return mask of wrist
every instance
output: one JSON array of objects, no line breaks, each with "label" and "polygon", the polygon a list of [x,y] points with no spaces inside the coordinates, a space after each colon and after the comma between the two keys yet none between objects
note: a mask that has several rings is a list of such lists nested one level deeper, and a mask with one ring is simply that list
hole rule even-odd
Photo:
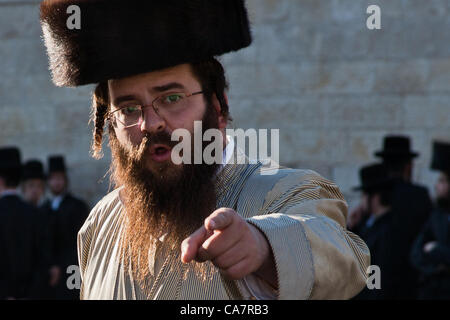
[{"label": "wrist", "polygon": [[258,268],[252,273],[256,276],[264,280],[269,283],[272,287],[276,289],[278,288],[277,273],[274,256],[268,240],[263,232],[256,227],[250,224],[250,225],[257,236],[259,240],[260,246],[261,262]]}]

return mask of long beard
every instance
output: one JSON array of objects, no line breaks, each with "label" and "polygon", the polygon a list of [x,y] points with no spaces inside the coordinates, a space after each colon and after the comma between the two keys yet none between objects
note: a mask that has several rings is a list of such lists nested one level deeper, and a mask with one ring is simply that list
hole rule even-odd
[{"label": "long beard", "polygon": [[[150,274],[149,263],[149,256],[158,240],[164,236],[164,245],[171,249],[174,254],[179,253],[182,241],[203,224],[205,218],[211,214],[216,207],[216,193],[214,179],[219,164],[187,164],[175,165],[170,161],[156,168],[148,169],[148,159],[149,149],[153,144],[162,143],[172,147],[177,143],[170,140],[170,135],[164,132],[144,137],[140,145],[129,149],[124,148],[116,138],[114,132],[110,129],[110,146],[112,153],[112,177],[116,186],[122,186],[121,193],[121,198],[124,204],[124,226],[121,241],[121,247],[126,268],[131,267],[135,277],[139,280],[144,280]],[[203,132],[210,128],[217,128],[217,121],[213,111],[207,111],[203,120]],[[202,266],[196,265],[195,270],[205,276],[205,271]]]}]

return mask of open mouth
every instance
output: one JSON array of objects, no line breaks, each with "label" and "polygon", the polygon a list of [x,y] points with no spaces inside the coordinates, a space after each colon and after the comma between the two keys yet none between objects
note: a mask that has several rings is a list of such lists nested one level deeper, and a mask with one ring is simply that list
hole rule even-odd
[{"label": "open mouth", "polygon": [[149,151],[150,151],[150,155],[153,160],[157,162],[167,161],[170,157],[171,152],[171,148],[169,146],[160,144],[156,144],[151,147]]}]

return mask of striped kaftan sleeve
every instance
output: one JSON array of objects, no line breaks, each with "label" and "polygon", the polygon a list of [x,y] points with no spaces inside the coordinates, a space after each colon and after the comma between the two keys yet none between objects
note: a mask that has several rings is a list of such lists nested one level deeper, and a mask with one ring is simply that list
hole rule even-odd
[{"label": "striped kaftan sleeve", "polygon": [[353,297],[363,289],[366,284],[367,275],[366,270],[370,263],[370,253],[365,243],[356,235],[346,230],[347,205],[341,193],[336,185],[310,170],[297,170],[289,169],[288,174],[271,185],[267,193],[267,185],[263,182],[271,179],[262,177],[249,182],[241,194],[244,203],[241,207],[251,207],[251,202],[258,198],[256,194],[264,194],[262,204],[255,215],[247,216],[247,221],[257,227],[264,233],[270,244],[274,255],[278,277],[278,299],[347,299]]}]

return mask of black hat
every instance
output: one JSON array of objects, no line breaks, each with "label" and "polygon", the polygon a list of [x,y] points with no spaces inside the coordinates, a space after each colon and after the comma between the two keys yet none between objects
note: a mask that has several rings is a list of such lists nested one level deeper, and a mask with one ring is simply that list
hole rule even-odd
[{"label": "black hat", "polygon": [[43,166],[42,162],[38,160],[30,160],[25,163],[23,167],[22,178],[23,181],[31,179],[39,179],[44,180],[45,178]]},{"label": "black hat", "polygon": [[450,174],[450,143],[447,143],[435,141],[433,144],[433,155],[432,159],[431,168],[432,169],[445,172],[446,173]]},{"label": "black hat", "polygon": [[393,183],[393,179],[389,178],[387,169],[384,164],[372,164],[364,167],[360,169],[359,174],[360,176],[361,186],[353,188],[353,190],[376,191],[389,186]]},{"label": "black hat", "polygon": [[410,146],[410,141],[409,137],[403,136],[385,136],[383,144],[383,150],[375,152],[375,156],[383,158],[413,158],[418,156],[419,154],[416,152],[411,151]]},{"label": "black hat", "polygon": [[55,156],[50,156],[48,160],[48,172],[49,174],[53,172],[66,172],[66,168],[64,158],[65,157],[57,155]]},{"label": "black hat", "polygon": [[[58,86],[76,86],[104,81],[162,69],[180,64],[200,62],[209,58],[246,47],[252,42],[244,0],[191,0],[187,1],[171,0],[44,0],[40,6],[40,19],[52,74],[53,82]],[[70,25],[70,21],[74,22],[78,13],[80,25]]]},{"label": "black hat", "polygon": [[19,149],[15,147],[6,147],[0,149],[0,169],[7,169],[5,170],[12,169],[20,169],[21,167],[21,157]]}]

